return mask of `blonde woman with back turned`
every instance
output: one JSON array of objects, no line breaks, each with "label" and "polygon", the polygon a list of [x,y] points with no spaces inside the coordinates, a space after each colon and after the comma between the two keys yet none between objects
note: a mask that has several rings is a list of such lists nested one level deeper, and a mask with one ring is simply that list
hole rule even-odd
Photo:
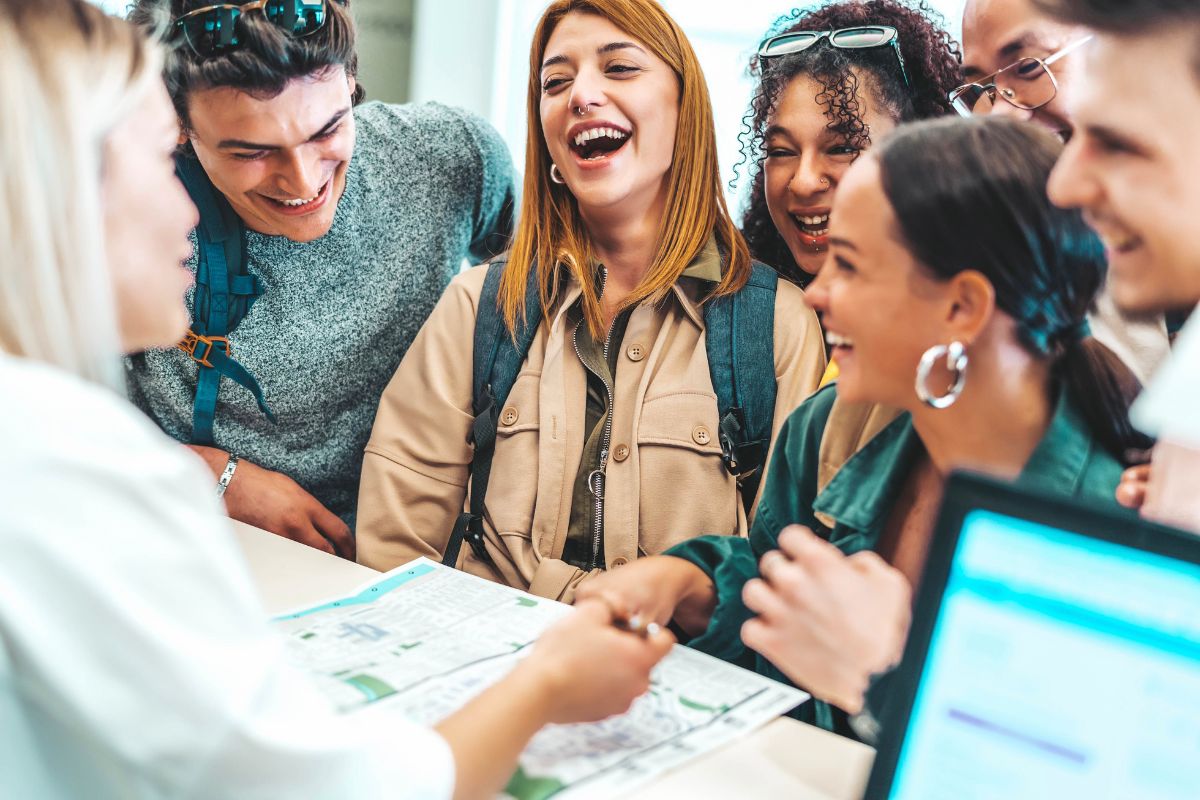
[{"label": "blonde woman with back turned", "polygon": [[623,711],[648,686],[650,669],[672,644],[668,633],[643,638],[617,630],[602,603],[582,604],[568,623],[549,631],[515,670],[432,730],[414,726],[382,709],[339,716],[305,676],[286,665],[217,501],[205,487],[203,463],[172,443],[120,396],[120,353],[175,343],[186,326],[188,233],[197,215],[174,174],[172,157],[179,127],[160,77],[160,56],[130,26],[79,0],[0,0],[0,238],[7,249],[0,266],[0,501],[0,549],[0,798],[40,798],[492,797],[513,772],[517,754],[544,724],[592,720]]},{"label": "blonde woman with back turned", "polygon": [[[740,380],[743,393],[774,389],[774,400],[762,400],[761,457],[783,419],[817,387],[826,362],[819,326],[800,289],[781,281],[757,313],[743,314],[717,334],[712,310],[759,291],[764,266],[755,266],[725,206],[717,161],[712,109],[698,61],[682,31],[654,0],[557,0],[545,11],[534,35],[530,56],[525,181],[516,237],[504,265],[471,269],[454,280],[402,363],[382,399],[365,458],[358,510],[358,559],[383,570],[421,555],[444,559],[469,572],[570,603],[579,584],[602,571],[663,550],[698,533],[745,536],[760,474],[723,457],[721,393]],[[481,446],[478,458],[491,458],[490,481],[481,482],[470,437],[479,442],[476,357],[488,357],[471,335],[487,314],[503,319],[496,339],[529,337],[510,391],[495,401],[495,447]],[[714,355],[730,334],[754,339],[764,366],[747,376],[737,355]],[[464,511],[470,511],[469,534],[462,535]]]}]

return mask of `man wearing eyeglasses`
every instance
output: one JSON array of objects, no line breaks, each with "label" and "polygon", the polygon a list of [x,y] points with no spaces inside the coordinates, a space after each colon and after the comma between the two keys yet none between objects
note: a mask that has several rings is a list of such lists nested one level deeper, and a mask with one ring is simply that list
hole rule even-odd
[{"label": "man wearing eyeglasses", "polygon": [[170,49],[164,75],[181,123],[179,170],[202,214],[192,266],[197,272],[192,331],[177,350],[152,352],[132,360],[129,372],[130,397],[169,434],[190,446],[210,467],[232,517],[318,548],[352,558],[354,517],[362,455],[379,398],[402,356],[465,257],[476,263],[503,249],[510,231],[514,190],[511,160],[499,135],[478,117],[437,105],[360,104],[354,29],[346,0],[278,0],[215,4],[210,0],[136,0],[130,18],[160,33]]},{"label": "man wearing eyeglasses", "polygon": [[1071,136],[1072,126],[1065,105],[1063,87],[1069,86],[1078,57],[1071,57],[1089,41],[1086,32],[1056,22],[1037,11],[1029,0],[971,0],[965,8],[963,21],[964,85],[951,94],[952,105],[962,114],[996,113],[1034,121],[1053,131],[1065,141]]},{"label": "man wearing eyeglasses", "polygon": [[[1035,7],[1034,0],[968,0],[963,18],[964,84],[951,93],[950,102],[960,115],[993,114],[1028,120],[1047,128],[1069,142],[1074,128],[1067,100],[1079,81],[1084,56],[1091,45],[1092,34],[1088,30],[1057,21]],[[1111,349],[1145,384],[1169,354],[1169,341],[1161,315],[1118,309],[1110,293],[1101,294],[1090,320],[1095,337]]]},{"label": "man wearing eyeglasses", "polygon": [[[1200,3],[1192,0],[1041,0],[1049,11],[1067,23],[1087,26],[1096,34],[1083,62],[1089,79],[1072,92],[1067,103],[1078,129],[1050,181],[1051,199],[1060,205],[1080,208],[1108,246],[1110,288],[1119,304],[1130,309],[1190,312],[1200,300],[1200,166]],[[1151,469],[1130,471],[1118,497],[1152,518],[1200,531],[1200,324],[1193,319],[1176,339],[1174,354],[1133,409],[1133,422],[1159,439]]]}]

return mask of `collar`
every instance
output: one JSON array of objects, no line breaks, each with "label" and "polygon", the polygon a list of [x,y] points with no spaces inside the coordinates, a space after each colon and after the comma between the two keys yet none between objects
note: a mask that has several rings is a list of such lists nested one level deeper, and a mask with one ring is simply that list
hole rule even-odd
[{"label": "collar", "polygon": [[722,259],[715,235],[711,234],[700,252],[689,264],[682,273],[680,277],[692,278],[718,284],[723,277],[723,266]]},{"label": "collar", "polygon": [[[678,279],[672,289],[685,313],[690,317],[697,326],[704,328],[703,318],[700,304],[714,285],[720,282],[723,274],[723,259],[714,234],[710,234],[706,244],[681,273],[680,278],[690,278],[685,287]],[[555,322],[574,305],[582,293],[582,287],[572,275],[563,289],[563,295],[555,316]],[[599,261],[593,265],[597,271],[602,266]]]},{"label": "collar", "polygon": [[[827,515],[841,524],[860,531],[879,531],[898,491],[922,445],[913,427],[910,413],[903,413],[877,435],[846,462],[814,502],[813,512]],[[1053,493],[1072,495],[1077,493],[1096,445],[1081,413],[1063,388],[1059,395],[1049,426],[1015,483],[1035,486]]]},{"label": "collar", "polygon": [[860,531],[872,530],[879,526],[891,504],[891,500],[899,488],[922,445],[912,425],[911,415],[907,412],[900,415],[846,461],[815,501],[813,507],[814,512],[830,517],[838,523]]},{"label": "collar", "polygon": [[1084,417],[1065,388],[1060,389],[1055,411],[1045,435],[1034,451],[1018,478],[1018,483],[1040,487],[1055,493],[1070,495],[1076,494],[1082,484],[1087,467],[1094,453],[1099,446],[1092,435]]},{"label": "collar", "polygon": [[677,280],[671,288],[684,311],[698,327],[704,328],[703,316],[700,306],[715,285],[721,281],[723,273],[723,259],[714,234],[710,234],[706,244],[683,271],[679,277],[691,279],[685,283]]}]

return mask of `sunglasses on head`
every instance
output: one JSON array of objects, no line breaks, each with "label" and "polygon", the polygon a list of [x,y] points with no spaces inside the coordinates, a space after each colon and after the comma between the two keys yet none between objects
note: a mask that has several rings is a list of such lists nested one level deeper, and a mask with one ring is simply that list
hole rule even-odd
[{"label": "sunglasses on head", "polygon": [[995,107],[997,97],[1017,108],[1025,110],[1036,110],[1051,102],[1057,95],[1058,89],[1057,82],[1049,66],[1090,41],[1093,37],[1089,35],[1075,41],[1043,59],[1029,57],[1021,59],[975,82],[960,86],[949,94],[948,99],[955,110],[962,116],[967,117],[977,114],[988,114]]},{"label": "sunglasses on head", "polygon": [[831,46],[841,49],[865,49],[890,46],[896,55],[905,84],[910,85],[909,78],[903,56],[900,49],[898,32],[894,27],[882,25],[870,25],[830,31],[796,31],[775,36],[763,41],[757,53],[760,61],[765,62],[773,58],[807,50],[823,40],[827,40]]},{"label": "sunglasses on head", "polygon": [[242,4],[215,4],[195,9],[180,16],[175,22],[173,36],[181,36],[193,51],[204,58],[240,48],[239,26],[242,15],[250,11],[259,10],[267,21],[291,38],[300,38],[313,34],[324,26],[328,15],[327,0],[255,0]]}]

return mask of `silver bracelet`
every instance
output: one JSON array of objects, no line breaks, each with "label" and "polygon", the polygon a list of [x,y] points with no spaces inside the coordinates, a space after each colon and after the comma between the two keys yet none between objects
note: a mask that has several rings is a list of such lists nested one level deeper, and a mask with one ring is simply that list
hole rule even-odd
[{"label": "silver bracelet", "polygon": [[234,476],[239,460],[235,455],[230,454],[228,461],[218,481],[216,488],[216,494],[217,498],[222,498]]}]

